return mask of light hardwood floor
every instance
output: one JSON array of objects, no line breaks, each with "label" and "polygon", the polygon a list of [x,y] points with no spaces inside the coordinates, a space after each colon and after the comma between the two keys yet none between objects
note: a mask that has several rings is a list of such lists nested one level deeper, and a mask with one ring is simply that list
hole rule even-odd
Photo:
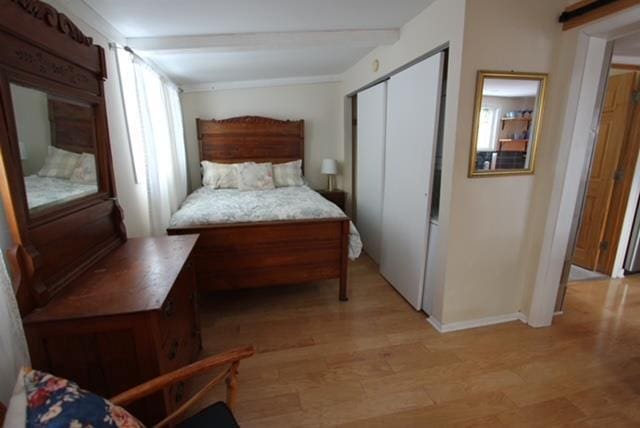
[{"label": "light hardwood floor", "polygon": [[[242,427],[292,427],[345,426],[361,427],[448,426],[609,426],[640,426],[640,279],[578,283],[569,285],[564,314],[555,318],[553,328],[533,329],[517,322],[440,335],[426,322],[424,314],[413,311],[377,273],[371,261],[363,257],[350,266],[350,302],[338,302],[336,282],[307,286],[245,291],[230,294],[201,296],[204,354],[209,355],[240,344],[254,344],[259,352],[240,366],[239,400],[235,413]],[[224,392],[220,389],[210,401],[220,399]]]}]

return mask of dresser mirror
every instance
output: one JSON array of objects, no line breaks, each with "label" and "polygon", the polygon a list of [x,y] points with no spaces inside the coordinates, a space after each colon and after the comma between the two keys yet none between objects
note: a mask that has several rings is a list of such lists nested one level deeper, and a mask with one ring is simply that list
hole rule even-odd
[{"label": "dresser mirror", "polygon": [[93,107],[89,104],[49,94],[37,89],[11,83],[10,89],[25,191],[29,213],[32,215],[57,206],[98,192],[96,157],[95,117]]},{"label": "dresser mirror", "polygon": [[74,281],[107,255],[125,243],[127,238],[121,210],[116,198],[105,100],[104,81],[107,76],[105,52],[64,15],[51,6],[39,0],[0,1],[0,133],[0,196],[5,209],[12,246],[6,255],[12,270],[19,308],[23,317],[47,305],[68,289],[73,289]]},{"label": "dresser mirror", "polygon": [[492,72],[478,71],[469,171],[469,177],[493,176],[523,174],[532,174],[534,170],[536,148],[540,130],[547,74],[506,72]]}]

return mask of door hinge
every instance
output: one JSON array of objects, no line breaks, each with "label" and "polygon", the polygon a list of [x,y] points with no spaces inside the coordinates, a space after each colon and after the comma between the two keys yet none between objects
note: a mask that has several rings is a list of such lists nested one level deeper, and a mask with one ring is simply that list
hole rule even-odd
[{"label": "door hinge", "polygon": [[607,251],[609,248],[609,242],[607,241],[601,241],[599,247],[600,251]]},{"label": "door hinge", "polygon": [[620,170],[616,170],[613,177],[614,181],[621,181],[624,177],[624,170],[618,169]]}]

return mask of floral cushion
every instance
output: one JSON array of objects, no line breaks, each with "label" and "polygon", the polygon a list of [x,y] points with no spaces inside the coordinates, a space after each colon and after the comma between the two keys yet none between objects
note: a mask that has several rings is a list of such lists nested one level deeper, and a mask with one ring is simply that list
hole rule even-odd
[{"label": "floral cushion", "polygon": [[248,162],[236,165],[238,181],[238,189],[243,190],[266,190],[275,188],[273,177],[273,169],[271,163],[262,163],[258,164],[253,162]]},{"label": "floral cushion", "polygon": [[303,186],[304,182],[302,174],[302,160],[296,160],[294,161],[273,165],[273,174],[274,182],[276,187],[297,186]]},{"label": "floral cushion", "polygon": [[205,186],[210,186],[214,188],[238,188],[238,182],[236,164],[228,164],[216,163],[208,161],[202,161],[201,163],[203,176],[202,179],[202,184]]},{"label": "floral cushion", "polygon": [[[72,382],[40,371],[29,369],[23,369],[18,377],[17,392],[22,388],[26,397],[26,423],[21,425],[27,427],[61,427],[70,428],[91,427],[95,428],[112,427],[138,428],[143,426],[138,420],[121,407],[114,405],[103,398],[82,389]],[[20,410],[13,407],[23,405],[24,400],[12,398],[8,413],[20,414]]]},{"label": "floral cushion", "polygon": [[38,173],[39,176],[44,177],[52,177],[68,179],[70,178],[74,170],[78,165],[81,155],[79,154],[68,151],[51,146],[48,146],[48,153],[43,166]]},{"label": "floral cushion", "polygon": [[70,181],[74,183],[93,184],[97,182],[97,174],[96,169],[95,156],[91,154],[87,153],[83,153],[80,158],[76,167],[73,171],[71,176]]}]

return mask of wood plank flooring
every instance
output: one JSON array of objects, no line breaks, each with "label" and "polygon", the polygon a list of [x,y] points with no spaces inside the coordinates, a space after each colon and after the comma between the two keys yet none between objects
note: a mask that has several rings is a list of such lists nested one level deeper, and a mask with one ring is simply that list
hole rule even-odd
[{"label": "wood plank flooring", "polygon": [[[302,427],[343,426],[347,427],[478,426],[608,426],[640,426],[640,278],[570,284],[563,315],[557,317],[551,328],[533,329],[519,322],[440,335],[383,280],[369,259],[362,257],[350,266],[350,302],[338,302],[335,280],[310,286],[288,287],[201,296],[204,355],[214,354],[236,345],[253,344],[259,352],[240,366],[238,404],[235,413],[242,427]],[[208,400],[212,402],[225,397],[222,387]]]}]

